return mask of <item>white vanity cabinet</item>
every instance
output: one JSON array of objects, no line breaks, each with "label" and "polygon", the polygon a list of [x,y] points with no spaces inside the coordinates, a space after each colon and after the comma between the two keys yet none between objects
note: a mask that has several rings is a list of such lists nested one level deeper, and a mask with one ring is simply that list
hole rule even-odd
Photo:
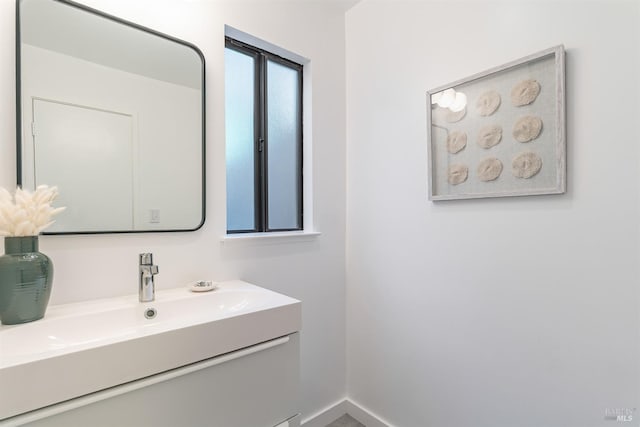
[{"label": "white vanity cabinet", "polygon": [[[298,412],[299,368],[299,337],[297,332],[289,335],[209,359],[67,401],[14,418],[21,425],[32,427],[115,427],[201,427],[273,427],[277,426],[298,427],[300,423]],[[29,418],[41,418],[30,421]]]},{"label": "white vanity cabinet", "polygon": [[[301,328],[301,301],[239,280],[220,282],[213,292],[193,292],[183,287],[159,290],[153,302],[139,303],[137,294],[49,307],[45,319],[21,325],[0,325],[0,427],[19,426],[44,427],[281,427],[297,427],[300,423],[298,414],[299,364],[299,332]],[[152,318],[144,315],[151,309],[156,313]]]}]

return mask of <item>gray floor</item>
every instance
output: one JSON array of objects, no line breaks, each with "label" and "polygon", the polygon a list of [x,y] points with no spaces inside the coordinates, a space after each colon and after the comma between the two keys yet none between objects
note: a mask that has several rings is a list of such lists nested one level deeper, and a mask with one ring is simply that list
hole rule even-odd
[{"label": "gray floor", "polygon": [[367,427],[362,424],[347,414],[338,419],[327,426],[325,427]]}]

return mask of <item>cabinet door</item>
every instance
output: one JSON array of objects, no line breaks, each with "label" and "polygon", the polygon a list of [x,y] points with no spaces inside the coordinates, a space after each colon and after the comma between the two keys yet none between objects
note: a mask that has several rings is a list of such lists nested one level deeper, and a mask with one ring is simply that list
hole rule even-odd
[{"label": "cabinet door", "polygon": [[[295,425],[299,417],[291,418],[298,413],[299,375],[299,341],[297,333],[289,336],[288,342],[209,367],[182,375],[122,394],[111,397],[24,425],[32,427],[114,427],[178,427],[273,427],[291,419],[289,426]],[[155,376],[172,376],[181,369],[193,370],[191,366]],[[228,358],[233,353],[219,357]]]}]

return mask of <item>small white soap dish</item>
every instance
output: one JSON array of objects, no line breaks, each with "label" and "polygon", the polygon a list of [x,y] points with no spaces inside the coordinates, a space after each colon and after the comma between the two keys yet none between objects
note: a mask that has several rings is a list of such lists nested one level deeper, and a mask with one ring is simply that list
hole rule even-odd
[{"label": "small white soap dish", "polygon": [[212,291],[218,288],[218,283],[210,281],[199,280],[189,284],[188,286],[192,292],[205,292]]}]

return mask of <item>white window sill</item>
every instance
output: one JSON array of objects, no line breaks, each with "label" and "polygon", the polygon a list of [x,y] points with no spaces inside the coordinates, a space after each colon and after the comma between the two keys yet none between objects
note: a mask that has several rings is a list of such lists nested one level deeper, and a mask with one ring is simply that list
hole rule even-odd
[{"label": "white window sill", "polygon": [[270,232],[248,233],[227,234],[222,237],[221,241],[224,245],[231,244],[243,244],[266,243],[279,243],[305,241],[315,240],[322,233],[314,231],[288,231],[286,232]]}]

